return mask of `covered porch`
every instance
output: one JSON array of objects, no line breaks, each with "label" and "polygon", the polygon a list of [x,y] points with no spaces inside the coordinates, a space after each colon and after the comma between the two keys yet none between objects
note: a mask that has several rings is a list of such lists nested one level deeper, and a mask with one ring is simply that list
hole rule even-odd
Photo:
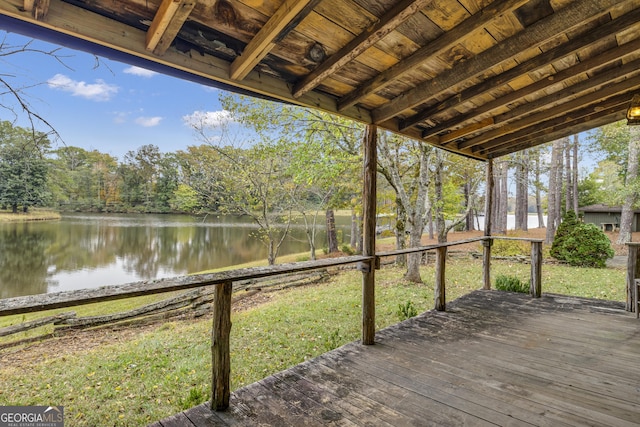
[{"label": "covered porch", "polygon": [[228,412],[212,412],[206,403],[155,423],[152,427],[251,425],[351,425],[355,426],[540,425],[554,426],[577,425],[637,426],[640,411],[640,329],[637,320],[626,311],[623,303],[546,294],[537,300],[525,295],[479,289],[448,304],[446,313],[432,310],[378,332],[374,347],[352,343],[233,392]]}]

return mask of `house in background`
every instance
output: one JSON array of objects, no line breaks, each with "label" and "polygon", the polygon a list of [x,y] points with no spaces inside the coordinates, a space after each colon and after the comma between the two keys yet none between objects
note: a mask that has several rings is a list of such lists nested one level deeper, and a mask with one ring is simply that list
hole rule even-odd
[{"label": "house in background", "polygon": [[[599,227],[604,231],[618,231],[620,224],[621,213],[622,209],[621,206],[615,206],[611,207],[603,204],[595,204],[579,208],[579,215],[581,216],[584,223],[594,224]],[[636,210],[634,213],[634,218],[632,224],[632,232],[640,231],[640,210]]]}]

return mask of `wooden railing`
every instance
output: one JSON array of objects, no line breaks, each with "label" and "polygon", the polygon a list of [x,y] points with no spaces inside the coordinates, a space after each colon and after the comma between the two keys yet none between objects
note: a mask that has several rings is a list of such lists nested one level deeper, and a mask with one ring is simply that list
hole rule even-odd
[{"label": "wooden railing", "polygon": [[[154,280],[97,288],[11,298],[0,300],[0,316],[27,313],[153,294],[177,291],[206,286],[215,286],[213,308],[212,351],[212,392],[211,407],[215,410],[222,410],[228,408],[230,395],[230,357],[231,297],[234,282],[298,272],[322,269],[351,264],[358,264],[358,268],[365,276],[380,267],[380,258],[413,253],[436,251],[435,286],[435,310],[444,311],[446,307],[446,294],[445,279],[447,251],[449,247],[476,242],[483,242],[483,249],[489,253],[483,259],[490,259],[490,250],[493,239],[505,239],[504,237],[490,236],[425,246],[416,248],[376,253],[372,256],[353,256],[270,266],[231,270],[223,272]],[[517,239],[531,242],[531,295],[538,298],[541,293],[542,240],[530,239]],[[365,315],[365,308],[363,303],[363,330],[375,329],[375,320],[373,316]],[[483,261],[483,277],[485,281],[484,287],[489,288],[487,280],[490,276],[490,262]],[[363,278],[363,300],[375,300],[371,294],[366,299],[364,294],[371,291],[370,286],[365,286]]]}]

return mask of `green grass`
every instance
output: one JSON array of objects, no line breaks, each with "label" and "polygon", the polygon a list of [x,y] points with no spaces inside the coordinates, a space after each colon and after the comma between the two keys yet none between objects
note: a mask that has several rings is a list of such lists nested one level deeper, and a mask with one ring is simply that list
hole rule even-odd
[{"label": "green grass", "polygon": [[48,210],[40,209],[31,209],[27,213],[19,212],[14,214],[10,211],[4,210],[0,210],[0,222],[23,222],[30,221],[53,220],[57,220],[61,218],[60,214],[57,212]]},{"label": "green grass", "polygon": [[[143,425],[180,411],[208,399],[210,392],[210,319],[185,322],[169,322],[127,341],[118,342],[118,334],[113,335],[114,343],[92,350],[57,356],[53,340],[50,354],[37,363],[17,369],[4,366],[0,368],[0,405],[64,405],[68,426],[114,425],[119,426]],[[236,389],[323,353],[342,344],[360,339],[361,274],[355,271],[348,271],[333,277],[329,283],[271,293],[269,301],[258,308],[232,314],[232,389]],[[403,269],[385,268],[377,272],[376,303],[376,327],[380,329],[398,322],[398,306],[410,300],[420,313],[433,307],[434,267],[423,267],[424,285],[415,285],[402,280]],[[620,300],[624,299],[625,271],[609,269],[579,269],[563,266],[543,265],[543,291]],[[452,300],[480,286],[482,273],[480,261],[453,260],[447,263],[447,301]],[[509,274],[528,280],[530,265],[493,262],[492,275]]]}]

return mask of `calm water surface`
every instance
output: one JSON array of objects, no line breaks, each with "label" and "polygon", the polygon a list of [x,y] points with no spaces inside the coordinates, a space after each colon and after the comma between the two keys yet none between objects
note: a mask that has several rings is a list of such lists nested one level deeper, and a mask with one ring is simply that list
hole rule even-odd
[{"label": "calm water surface", "polygon": [[[0,224],[0,298],[102,286],[156,278],[176,276],[266,258],[266,247],[253,235],[258,230],[248,219],[228,216],[209,216],[205,219],[180,215],[133,215],[67,214],[60,221]],[[282,247],[280,255],[309,251],[302,228],[295,228],[291,236]],[[348,224],[345,219],[337,218],[339,228],[347,235]],[[322,231],[318,236],[317,248],[326,246],[326,236]]]}]

